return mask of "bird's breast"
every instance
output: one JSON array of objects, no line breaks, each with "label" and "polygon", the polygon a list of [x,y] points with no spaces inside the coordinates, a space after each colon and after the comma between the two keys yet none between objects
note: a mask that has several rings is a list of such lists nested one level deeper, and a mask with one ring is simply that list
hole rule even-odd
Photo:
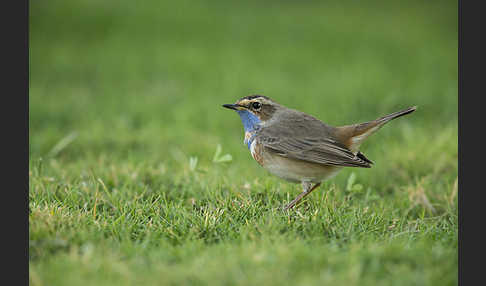
[{"label": "bird's breast", "polygon": [[251,141],[253,135],[252,132],[246,131],[245,134],[244,139],[244,143],[248,145],[248,147],[249,149],[252,142]]},{"label": "bird's breast", "polygon": [[317,183],[330,178],[337,174],[342,168],[341,166],[335,166],[319,164],[288,158],[269,151],[265,151],[263,145],[253,141],[251,150],[253,158],[262,166],[272,174],[291,182],[297,182],[308,181]]},{"label": "bird's breast", "polygon": [[256,140],[253,140],[250,145],[250,150],[251,154],[255,161],[256,161],[262,166],[264,166],[263,149],[263,145]]}]

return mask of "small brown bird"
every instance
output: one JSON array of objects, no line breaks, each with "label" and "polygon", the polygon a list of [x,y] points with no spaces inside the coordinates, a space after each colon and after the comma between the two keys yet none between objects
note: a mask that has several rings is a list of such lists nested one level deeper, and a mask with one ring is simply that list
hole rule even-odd
[{"label": "small brown bird", "polygon": [[326,124],[306,113],[284,107],[268,97],[260,95],[252,95],[241,98],[234,104],[224,104],[223,107],[235,110],[239,114],[245,129],[244,143],[248,146],[252,156],[259,164],[273,174],[288,181],[302,184],[303,190],[295,199],[285,206],[285,210],[294,207],[297,203],[320,185],[322,181],[330,178],[337,174],[343,167],[357,167],[370,168],[373,163],[360,152],[359,148],[365,139],[391,120],[410,113],[416,110],[416,106],[384,116],[372,121],[357,124],[335,127]]}]

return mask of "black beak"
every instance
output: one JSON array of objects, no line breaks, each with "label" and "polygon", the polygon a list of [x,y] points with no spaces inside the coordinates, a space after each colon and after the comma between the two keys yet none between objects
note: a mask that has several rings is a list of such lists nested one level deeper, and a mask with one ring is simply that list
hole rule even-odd
[{"label": "black beak", "polygon": [[229,109],[238,110],[238,109],[236,108],[240,106],[237,104],[226,104],[222,105],[222,106]]}]

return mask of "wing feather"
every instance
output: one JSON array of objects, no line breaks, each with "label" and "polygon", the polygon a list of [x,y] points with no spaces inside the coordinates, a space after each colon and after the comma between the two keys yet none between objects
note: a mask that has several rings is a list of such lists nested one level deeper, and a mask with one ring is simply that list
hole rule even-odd
[{"label": "wing feather", "polygon": [[[327,165],[355,167],[362,167],[367,168],[371,167],[371,162],[363,156],[355,154],[336,138],[332,136],[333,127],[324,124],[318,120],[310,116],[306,115],[303,119],[302,115],[293,124],[289,124],[288,120],[279,120],[280,122],[271,126],[266,126],[257,131],[255,138],[268,151],[284,157],[320,164]],[[295,126],[298,121],[299,128],[294,128],[294,130],[289,130],[288,126],[291,125]]]}]

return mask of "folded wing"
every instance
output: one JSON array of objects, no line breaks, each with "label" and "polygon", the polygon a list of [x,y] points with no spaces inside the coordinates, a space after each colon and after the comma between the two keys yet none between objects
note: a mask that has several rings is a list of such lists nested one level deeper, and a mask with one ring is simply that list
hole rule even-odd
[{"label": "folded wing", "polygon": [[371,167],[371,162],[365,157],[361,153],[355,154],[338,141],[325,137],[303,137],[277,136],[264,129],[257,133],[257,139],[264,147],[268,151],[284,157],[325,165],[356,167],[362,167],[367,168]]}]

